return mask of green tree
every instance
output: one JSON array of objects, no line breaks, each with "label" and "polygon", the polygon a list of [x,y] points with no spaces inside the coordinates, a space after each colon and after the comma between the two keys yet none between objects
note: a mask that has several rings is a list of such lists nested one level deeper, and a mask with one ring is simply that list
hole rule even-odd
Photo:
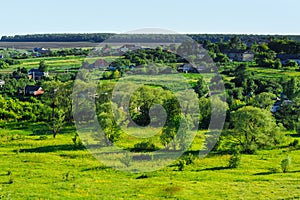
[{"label": "green tree", "polygon": [[199,128],[202,129],[206,129],[210,126],[209,125],[211,118],[211,112],[212,108],[211,107],[212,105],[211,98],[207,98],[203,97],[199,99],[199,108],[200,112],[199,119]]},{"label": "green tree", "polygon": [[[97,105],[97,115],[99,123],[104,133],[104,139],[105,145],[109,146],[111,145],[119,139],[120,135],[120,127],[126,120],[126,116],[123,115],[121,110],[117,108],[115,104],[111,105],[112,104],[108,102],[100,105]],[[113,108],[114,112],[111,112]],[[113,116],[116,114],[118,116]]]},{"label": "green tree", "polygon": [[276,53],[275,52],[271,50],[266,50],[268,51],[260,52],[255,54],[255,60],[257,64],[261,67],[274,68],[275,66]]},{"label": "green tree", "polygon": [[283,173],[286,173],[289,169],[291,165],[291,160],[292,160],[290,156],[288,155],[286,158],[281,161],[281,166]]},{"label": "green tree", "polygon": [[293,77],[289,79],[286,83],[282,83],[283,85],[284,92],[287,97],[291,99],[298,95],[300,88],[300,79],[296,77]]},{"label": "green tree", "polygon": [[274,64],[274,68],[277,69],[281,69],[282,68],[282,64],[280,59],[276,59]]},{"label": "green tree", "polygon": [[297,127],[297,123],[299,123],[300,109],[300,99],[298,98],[293,99],[293,102],[289,103],[283,103],[279,110],[275,113],[275,116],[278,122],[282,124],[283,124],[283,126],[289,130],[293,130]]},{"label": "green tree", "polygon": [[247,46],[246,47],[246,43],[245,45],[238,36],[234,36],[234,37],[230,39],[229,43],[229,47],[230,49],[239,50],[245,50]]},{"label": "green tree", "polygon": [[299,66],[298,62],[297,62],[293,60],[289,60],[285,65],[284,63],[284,67],[291,68],[298,68]]},{"label": "green tree", "polygon": [[49,128],[52,132],[53,136],[53,138],[56,138],[56,136],[63,127],[65,116],[64,111],[60,109],[54,109],[53,114],[52,112],[53,116],[52,118],[47,124]]},{"label": "green tree", "polygon": [[217,53],[215,59],[214,57],[214,62],[223,63],[228,63],[230,61],[227,55],[221,53]]},{"label": "green tree", "polygon": [[255,97],[253,102],[253,106],[264,109],[270,110],[274,103],[276,98],[276,95],[275,95],[271,93],[270,93],[265,92],[261,93]]},{"label": "green tree", "polygon": [[200,77],[197,81],[197,82],[193,88],[198,95],[199,98],[203,97],[208,94],[209,90],[209,89],[203,77]]},{"label": "green tree", "polygon": [[255,150],[269,146],[275,145],[281,142],[280,139],[282,138],[278,130],[278,128],[272,115],[268,110],[257,108],[250,106],[246,106],[232,113],[230,122],[231,122],[232,129],[227,131],[226,137],[230,144],[232,148],[236,148],[238,145],[242,153],[253,153]]},{"label": "green tree", "polygon": [[180,130],[178,133],[176,138],[178,142],[180,149],[181,150],[185,150],[190,146],[189,141],[191,141],[192,134],[189,132],[191,129],[192,124],[193,126],[193,121],[191,116],[189,115],[181,115]]},{"label": "green tree", "polygon": [[49,67],[47,63],[43,60],[41,61],[40,61],[38,70],[41,72],[47,72],[48,71],[48,67]]}]

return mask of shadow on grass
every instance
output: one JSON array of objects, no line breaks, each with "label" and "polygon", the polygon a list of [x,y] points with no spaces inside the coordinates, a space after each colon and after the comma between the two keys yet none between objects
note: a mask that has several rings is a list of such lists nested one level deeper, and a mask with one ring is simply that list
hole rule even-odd
[{"label": "shadow on grass", "polygon": [[252,174],[256,176],[265,175],[269,175],[279,173],[281,172],[274,172],[268,171],[270,172],[263,172]]},{"label": "shadow on grass", "polygon": [[135,178],[138,179],[145,179],[150,178],[152,177],[146,174],[143,174]]},{"label": "shadow on grass", "polygon": [[300,170],[295,170],[297,171],[289,171],[286,173],[300,173]]},{"label": "shadow on grass", "polygon": [[8,181],[3,181],[5,182],[0,182],[1,185],[10,185],[13,184]]},{"label": "shadow on grass", "polygon": [[104,166],[100,166],[89,168],[88,168],[81,170],[82,172],[89,171],[96,171],[101,170],[110,169],[112,168],[102,165]]},{"label": "shadow on grass", "polygon": [[[37,136],[48,135],[52,135],[52,131],[49,128],[46,123],[42,122],[38,123],[24,122],[10,122],[12,123],[5,124],[1,123],[0,126],[0,128],[2,128],[10,130],[21,130],[26,132],[29,133],[30,136]],[[65,124],[60,132],[60,134],[64,134],[73,133],[76,131],[74,124]]]},{"label": "shadow on grass", "polygon": [[4,173],[0,174],[0,176],[8,176],[8,174],[7,173]]},{"label": "shadow on grass", "polygon": [[61,151],[67,151],[82,150],[86,148],[83,146],[66,145],[56,145],[54,146],[46,146],[34,148],[28,149],[22,149],[18,152],[23,153],[45,153]]},{"label": "shadow on grass", "polygon": [[278,174],[289,174],[296,173],[300,173],[300,170],[297,170],[293,171],[289,171],[284,173],[279,171],[277,172],[271,172],[273,171],[266,172],[262,172],[253,174],[253,175],[257,175],[257,176],[261,175],[265,175]]},{"label": "shadow on grass", "polygon": [[185,156],[191,154],[196,157],[198,157],[200,152],[199,150],[189,150],[191,151],[187,151],[182,155]]},{"label": "shadow on grass", "polygon": [[223,166],[221,167],[217,167],[207,168],[199,170],[196,171],[218,171],[222,170],[231,169],[230,167],[226,166],[225,167]]}]

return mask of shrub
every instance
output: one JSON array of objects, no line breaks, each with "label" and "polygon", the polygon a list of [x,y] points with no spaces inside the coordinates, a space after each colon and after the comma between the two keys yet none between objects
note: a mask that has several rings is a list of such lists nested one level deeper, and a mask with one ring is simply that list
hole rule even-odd
[{"label": "shrub", "polygon": [[148,178],[148,175],[147,174],[143,174],[139,176],[135,179],[144,179]]},{"label": "shrub", "polygon": [[186,165],[186,161],[184,160],[179,160],[178,165],[177,163],[178,169],[179,171],[183,171]]},{"label": "shrub", "polygon": [[186,165],[189,165],[194,163],[195,157],[190,153],[185,157],[184,158]]},{"label": "shrub", "polygon": [[74,137],[72,139],[73,142],[75,147],[76,147],[80,148],[84,146],[83,142],[82,142],[77,133],[76,133]]},{"label": "shrub", "polygon": [[68,173],[63,174],[63,180],[65,181],[69,181],[70,173],[71,172],[66,172]]},{"label": "shrub", "polygon": [[285,173],[289,170],[291,163],[291,158],[292,157],[288,156],[286,158],[281,161],[281,166],[283,173]]},{"label": "shrub", "polygon": [[241,160],[241,155],[238,153],[233,154],[231,157],[230,156],[228,167],[231,168],[238,168],[240,166]]},{"label": "shrub", "polygon": [[297,147],[299,143],[299,140],[297,139],[293,139],[295,140],[288,145],[291,147]]},{"label": "shrub", "polygon": [[145,142],[141,142],[134,145],[134,151],[137,152],[141,152],[154,151],[158,149],[151,141],[147,141]]}]

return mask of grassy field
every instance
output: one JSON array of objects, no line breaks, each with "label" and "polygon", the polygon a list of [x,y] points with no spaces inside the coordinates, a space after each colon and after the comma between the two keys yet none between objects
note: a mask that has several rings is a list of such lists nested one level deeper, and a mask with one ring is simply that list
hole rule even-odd
[{"label": "grassy field", "polygon": [[276,69],[266,68],[254,67],[250,67],[249,69],[250,71],[255,73],[255,76],[261,77],[278,78],[285,76],[295,77],[300,76],[300,75],[299,71],[291,70],[284,70]]},{"label": "grassy field", "polygon": [[[44,124],[34,124],[30,126],[18,123],[19,124],[2,125],[0,129],[0,199],[152,199],[281,199],[300,199],[300,147],[294,148],[284,146],[277,149],[260,151],[253,155],[243,155],[240,168],[232,169],[227,168],[230,155],[213,155],[203,158],[198,158],[198,152],[202,147],[204,131],[199,131],[190,150],[197,157],[194,164],[187,166],[183,171],[179,171],[176,162],[155,172],[143,173],[129,173],[115,170],[104,165],[102,161],[98,160],[87,150],[74,145],[72,139],[77,131],[72,127],[65,127],[55,140],[50,134],[40,129]],[[22,60],[22,64],[13,66],[0,72],[5,73],[11,72],[18,67],[24,67],[28,69],[38,66],[40,60],[45,60],[50,67],[50,71],[62,71],[74,67],[80,67],[82,61],[86,60],[91,63],[99,58],[89,58],[70,56],[66,57],[26,59]],[[174,75],[162,75],[158,77],[146,77],[137,75],[133,77],[134,82],[146,83],[155,85],[161,81],[165,85],[172,87],[174,82]],[[259,77],[300,76],[297,71],[284,71],[272,69],[250,68]],[[123,134],[117,144],[124,149],[131,149],[139,140],[132,136],[140,134],[140,130],[131,129],[131,134],[127,135]],[[288,173],[281,173],[280,163],[289,154],[292,159],[292,165]],[[183,85],[188,82],[194,84],[200,74],[184,74],[178,81]],[[147,136],[151,132],[159,132],[155,129],[144,129],[143,134]],[[159,147],[163,147],[159,142],[159,137],[155,137],[152,141]],[[211,79],[212,75],[204,74],[205,81]],[[117,57],[103,57],[109,62]],[[122,164],[117,156],[115,158],[118,165]],[[299,137],[292,134],[290,138]]]},{"label": "grassy field", "polygon": [[91,63],[97,60],[98,59],[104,59],[108,62],[112,62],[114,60],[119,57],[112,56],[102,57],[93,57],[93,58],[78,56],[68,56],[64,57],[52,57],[36,58],[22,59],[20,64],[9,66],[9,68],[4,69],[0,69],[0,73],[11,73],[17,69],[19,67],[23,67],[29,70],[32,68],[38,68],[40,61],[44,60],[49,66],[50,73],[52,71],[59,71],[74,68],[78,68],[82,66],[82,62],[85,61]]},{"label": "grassy field", "polygon": [[26,50],[31,50],[37,47],[49,48],[53,49],[70,48],[86,48],[91,47],[89,48],[96,47],[100,44],[99,43],[85,42],[0,42],[0,48],[8,48]]},{"label": "grassy field", "polygon": [[[114,170],[105,166],[91,155],[87,150],[76,148],[72,141],[75,131],[72,127],[67,127],[54,139],[49,135],[37,130],[37,127],[25,127],[18,128],[0,129],[0,196],[4,199],[131,199],[162,199],[166,198],[175,199],[295,199],[300,198],[300,149],[291,149],[287,147],[272,150],[260,151],[254,155],[243,155],[241,167],[237,169],[227,169],[229,155],[212,155],[203,159],[197,158],[194,164],[188,166],[182,171],[178,171],[177,166],[171,165],[158,171],[141,174],[128,173]],[[284,174],[280,172],[280,162],[288,153],[292,158],[292,166],[289,172]],[[197,136],[192,148],[192,152],[198,150],[201,137]]]}]

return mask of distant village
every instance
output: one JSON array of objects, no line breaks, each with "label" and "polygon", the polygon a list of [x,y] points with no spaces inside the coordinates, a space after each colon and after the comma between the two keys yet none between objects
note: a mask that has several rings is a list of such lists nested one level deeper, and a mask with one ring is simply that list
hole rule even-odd
[{"label": "distant village", "polygon": [[[145,48],[140,45],[132,44],[126,44],[119,47],[112,47],[106,44],[103,48],[92,49],[103,56],[119,56],[123,55],[127,52],[131,51],[146,50],[151,48]],[[230,62],[253,62],[255,58],[255,54],[249,50],[226,50],[221,53],[227,56]],[[30,50],[20,51],[21,56],[26,57],[37,58],[51,56],[52,50],[49,48],[39,47]],[[109,63],[103,59],[98,59],[93,63],[83,67],[89,69],[96,69],[104,71],[116,71],[118,68]],[[207,69],[203,66],[195,66],[189,63],[185,64],[181,64],[177,66],[177,71],[180,73],[198,73]],[[36,96],[43,95],[45,91],[39,86],[27,86],[24,88],[19,90],[19,93],[30,96]],[[37,68],[33,68],[28,71],[28,78],[36,81],[40,80],[44,77],[48,77],[50,73],[41,71]],[[271,107],[271,112],[275,113],[282,107],[280,106],[290,104],[293,102],[288,99],[282,94],[280,98],[274,99],[274,104],[272,108]],[[276,58],[280,60],[283,65],[287,63],[291,60],[297,62],[300,66],[300,55],[286,54],[277,54]],[[4,53],[5,49],[0,49],[0,60],[7,58],[7,55]],[[170,51],[170,45],[161,45],[160,47],[166,51]],[[135,68],[134,64],[129,66],[123,66],[124,69],[130,70]],[[5,80],[0,80],[0,89],[5,85]],[[74,49],[79,51],[81,49]]]}]

